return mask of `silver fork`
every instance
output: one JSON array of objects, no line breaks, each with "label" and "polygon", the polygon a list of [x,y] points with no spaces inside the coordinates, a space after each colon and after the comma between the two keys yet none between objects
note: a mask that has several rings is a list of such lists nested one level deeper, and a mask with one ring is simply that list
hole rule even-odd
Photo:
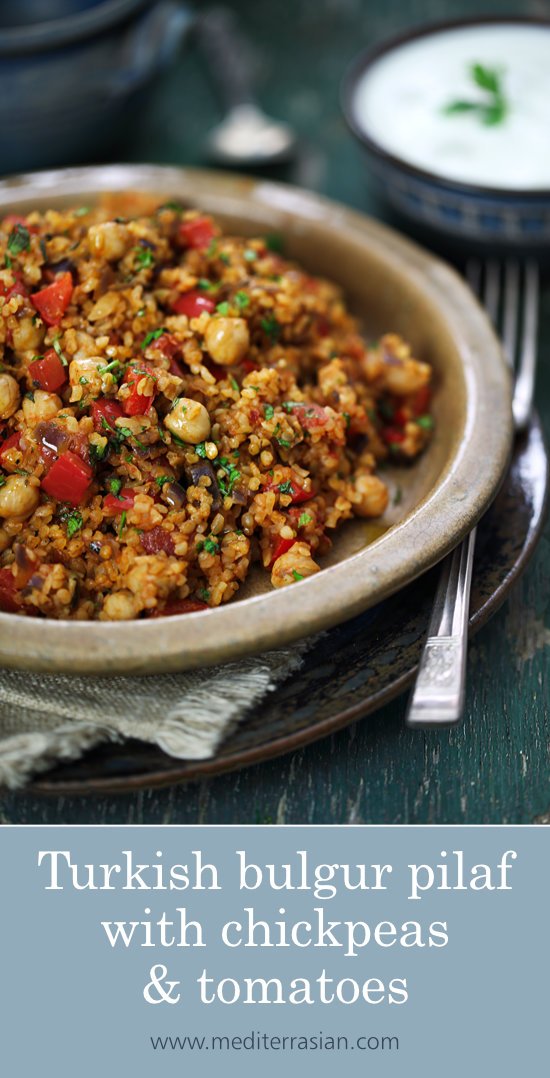
[{"label": "silver fork", "polygon": [[[430,728],[455,725],[462,719],[464,706],[467,645],[471,582],[476,534],[475,528],[444,561],[415,684],[409,702],[406,719],[407,725],[414,728]],[[512,371],[517,365],[512,407],[515,431],[520,434],[528,425],[532,409],[535,381],[539,286],[538,266],[533,259],[522,263],[511,259],[504,263],[492,258],[484,263],[472,260],[467,267],[467,278],[473,291],[482,298],[488,314],[495,327],[500,325],[505,354]],[[521,298],[523,294],[523,315],[519,348]]]}]

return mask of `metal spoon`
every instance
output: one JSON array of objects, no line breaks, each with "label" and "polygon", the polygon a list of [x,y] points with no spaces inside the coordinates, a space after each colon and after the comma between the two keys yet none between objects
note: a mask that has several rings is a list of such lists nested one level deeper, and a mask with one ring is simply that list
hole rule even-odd
[{"label": "metal spoon", "polygon": [[290,126],[266,115],[254,101],[249,81],[245,54],[247,45],[241,41],[232,12],[224,8],[213,8],[198,19],[197,28],[200,45],[218,85],[228,111],[223,121],[208,134],[207,145],[209,156],[218,163],[234,166],[255,166],[279,163],[289,158],[296,147],[296,137]]}]

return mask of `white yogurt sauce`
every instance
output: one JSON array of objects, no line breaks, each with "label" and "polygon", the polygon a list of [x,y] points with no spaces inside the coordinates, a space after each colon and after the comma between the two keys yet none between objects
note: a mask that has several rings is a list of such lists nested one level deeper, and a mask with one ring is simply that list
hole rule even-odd
[{"label": "white yogurt sauce", "polygon": [[[448,179],[508,190],[550,188],[550,28],[501,23],[451,29],[426,36],[397,47],[372,64],[357,84],[353,105],[356,122],[381,148],[410,164]],[[474,85],[469,68],[475,63],[500,70],[509,110],[504,120],[495,126],[484,125],[477,114],[444,115],[445,106],[457,99],[485,101],[484,93]]]}]

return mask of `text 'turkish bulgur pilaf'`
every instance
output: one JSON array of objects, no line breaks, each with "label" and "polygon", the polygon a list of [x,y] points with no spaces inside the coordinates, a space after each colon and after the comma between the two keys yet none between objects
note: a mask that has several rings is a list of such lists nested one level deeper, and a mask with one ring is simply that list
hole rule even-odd
[{"label": "text 'turkish bulgur pilaf'", "polygon": [[367,347],[334,284],[313,277],[282,257],[268,240],[226,236],[210,217],[170,204],[143,207],[128,195],[125,217],[115,216],[114,204],[5,217],[0,229],[0,610],[56,618],[115,620],[187,612],[228,601],[245,578],[252,561],[260,560],[277,588],[317,573],[333,529],[351,516],[376,517],[385,511],[389,494],[375,467],[391,453],[408,460],[419,454],[430,434],[429,366],[412,358],[409,347],[394,333]]}]

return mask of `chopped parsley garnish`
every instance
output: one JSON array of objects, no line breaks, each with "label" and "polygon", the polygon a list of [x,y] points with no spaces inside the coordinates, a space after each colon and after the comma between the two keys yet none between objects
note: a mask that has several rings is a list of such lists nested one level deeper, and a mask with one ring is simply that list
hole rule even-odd
[{"label": "chopped parsley garnish", "polygon": [[108,485],[110,493],[115,496],[119,500],[123,500],[120,496],[120,491],[122,487],[122,480],[118,477],[113,477],[108,480]]},{"label": "chopped parsley garnish", "polygon": [[209,590],[205,588],[201,588],[199,591],[199,595],[201,599],[205,602],[208,602],[210,598],[210,592]]},{"label": "chopped parsley garnish", "polygon": [[301,574],[297,571],[293,569],[292,571],[292,575],[293,575],[295,581],[299,581],[304,579],[303,575]]},{"label": "chopped parsley garnish", "polygon": [[195,451],[198,456],[202,459],[206,459],[207,457],[205,442],[200,442],[195,447]]},{"label": "chopped parsley garnish", "polygon": [[345,411],[342,414],[345,419],[346,423],[346,426],[348,429],[351,423],[351,418],[350,413],[349,413]]},{"label": "chopped parsley garnish", "polygon": [[67,517],[66,522],[67,534],[68,538],[72,538],[81,528],[83,524],[83,518],[79,511],[75,510]]},{"label": "chopped parsley garnish", "polygon": [[160,490],[167,483],[173,482],[173,477],[166,475],[162,475],[155,478],[155,482]]},{"label": "chopped parsley garnish", "polygon": [[86,215],[90,212],[90,206],[81,206],[74,211],[74,217],[80,217]]},{"label": "chopped parsley garnish", "polygon": [[264,331],[271,340],[272,342],[276,342],[281,332],[281,327],[277,320],[271,316],[261,320],[261,326]]},{"label": "chopped parsley garnish", "polygon": [[216,554],[219,549],[219,545],[218,541],[215,537],[211,536],[197,544],[197,548],[199,552],[203,550],[210,554]]},{"label": "chopped parsley garnish", "polygon": [[6,477],[2,475],[0,477],[0,487],[3,487],[6,483]]},{"label": "chopped parsley garnish", "polygon": [[91,463],[93,464],[101,462],[105,458],[108,448],[107,443],[103,445],[96,443],[90,442],[89,449]]},{"label": "chopped parsley garnish", "polygon": [[292,444],[291,442],[285,439],[276,437],[276,440],[279,446],[283,447],[284,448],[290,448]]},{"label": "chopped parsley garnish", "polygon": [[213,239],[210,243],[206,251],[206,256],[209,258],[214,257],[217,251],[218,247],[218,243],[216,239]]},{"label": "chopped parsley garnish", "polygon": [[293,490],[293,485],[291,481],[286,481],[278,485],[278,488],[281,494],[286,495],[292,495],[294,491]]},{"label": "chopped parsley garnish", "polygon": [[239,392],[240,392],[240,388],[238,383],[234,377],[230,375],[230,383],[234,391]]},{"label": "chopped parsley garnish", "polygon": [[202,291],[213,291],[217,290],[218,286],[217,282],[212,282],[208,279],[204,278],[200,278],[197,283],[197,288]]},{"label": "chopped parsley garnish", "polygon": [[268,420],[272,419],[274,415],[274,407],[270,404],[264,404],[264,410],[265,418]]},{"label": "chopped parsley garnish", "polygon": [[7,254],[5,255],[4,264],[6,269],[10,269],[12,266],[12,261],[9,255]]},{"label": "chopped parsley garnish", "polygon": [[183,205],[177,201],[167,201],[158,207],[157,213],[164,210],[171,210],[176,213],[181,215],[184,209]]},{"label": "chopped parsley garnish", "polygon": [[[234,486],[241,476],[241,472],[236,468],[234,464],[225,457],[221,457],[216,460],[216,466],[218,469],[217,481],[219,489],[223,496],[231,496]],[[225,474],[220,475],[221,471]]]},{"label": "chopped parsley garnish", "polygon": [[244,250],[243,256],[245,260],[250,262],[254,261],[259,257],[256,251],[250,248]]},{"label": "chopped parsley garnish", "polygon": [[148,333],[145,337],[140,346],[143,351],[146,348],[155,340],[159,339],[163,334],[167,332],[165,328],[161,327],[160,329],[153,330]]},{"label": "chopped parsley garnish", "polygon": [[229,255],[225,252],[221,252],[219,256],[220,261],[226,265],[230,265],[230,260]]},{"label": "chopped parsley garnish", "polygon": [[244,291],[240,290],[235,295],[234,299],[237,306],[240,310],[244,309],[248,306],[250,302],[250,298],[248,294]]},{"label": "chopped parsley garnish", "polygon": [[147,247],[140,247],[135,247],[135,260],[138,266],[142,269],[152,267],[155,263],[155,256],[153,251]]},{"label": "chopped parsley garnish", "polygon": [[82,385],[87,385],[89,384],[88,379],[87,379],[83,376],[82,375],[79,379],[79,384]]},{"label": "chopped parsley garnish", "polygon": [[53,348],[61,362],[64,366],[68,366],[68,362],[61,348],[60,341],[60,334],[58,333],[55,337],[52,343]]},{"label": "chopped parsley garnish", "polygon": [[139,318],[144,317],[146,311],[144,307],[142,307],[137,311],[137,315],[135,315]]},{"label": "chopped parsley garnish", "polygon": [[307,512],[303,512],[300,516],[298,522],[298,527],[301,528],[306,526],[312,521],[312,517]]},{"label": "chopped parsley garnish", "polygon": [[496,68],[488,67],[480,63],[474,63],[469,66],[469,73],[474,85],[484,93],[484,98],[480,100],[473,100],[457,99],[448,103],[443,109],[444,115],[453,116],[470,114],[476,117],[486,126],[494,126],[503,122],[509,113],[509,103],[505,94],[502,78],[503,72]]},{"label": "chopped parsley garnish", "polygon": [[225,316],[229,314],[230,308],[229,303],[225,301],[220,303],[216,307],[216,311],[220,314]]},{"label": "chopped parsley garnish", "polygon": [[127,514],[125,510],[121,514],[120,526],[119,527],[118,534],[119,538],[120,538],[124,529],[126,525]]},{"label": "chopped parsley garnish", "polygon": [[416,422],[420,427],[428,430],[434,428],[434,421],[431,415],[426,414],[417,418]]},{"label": "chopped parsley garnish", "polygon": [[7,249],[10,254],[15,256],[30,249],[30,234],[28,229],[20,223],[16,223],[9,235],[7,245]]},{"label": "chopped parsley garnish", "polygon": [[401,503],[403,495],[402,487],[398,486],[395,491],[393,499],[393,505],[397,506]]},{"label": "chopped parsley garnish", "polygon": [[117,358],[106,365],[97,368],[97,373],[104,374],[110,372],[114,370],[118,367],[120,367],[120,362]]}]

